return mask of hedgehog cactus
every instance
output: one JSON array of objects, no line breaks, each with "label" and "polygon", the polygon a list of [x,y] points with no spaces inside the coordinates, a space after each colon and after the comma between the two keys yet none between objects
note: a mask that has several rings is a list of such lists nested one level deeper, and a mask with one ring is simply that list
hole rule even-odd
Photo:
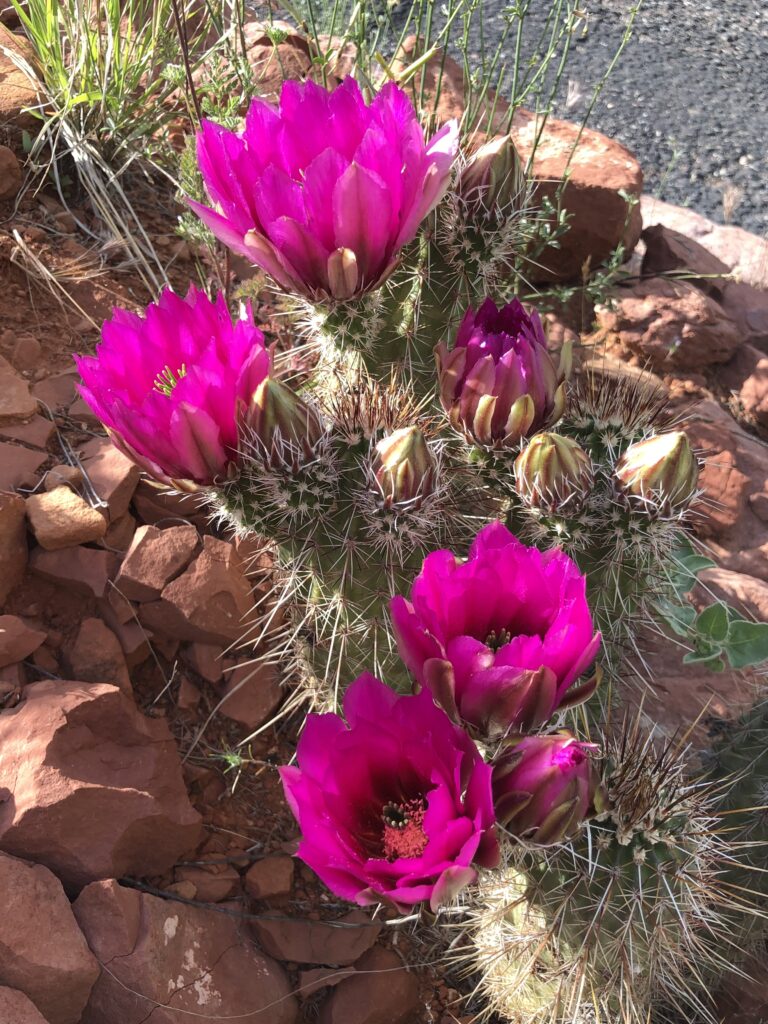
[{"label": "hedgehog cactus", "polygon": [[[511,296],[510,265],[524,246],[530,196],[510,137],[493,138],[467,159],[450,184],[460,133],[452,122],[427,141],[407,95],[392,83],[368,101],[352,78],[330,94],[312,82],[285,84],[278,110],[255,100],[241,135],[206,123],[198,138],[199,161],[213,206],[192,205],[222,242],[258,265],[290,299],[298,336],[310,342],[299,379],[285,379],[246,306],[234,321],[223,297],[165,295],[142,316],[117,310],[94,358],[82,358],[83,393],[123,450],[164,483],[202,493],[220,522],[243,536],[255,533],[273,542],[277,596],[251,646],[280,662],[292,684],[325,715],[309,719],[298,767],[283,772],[288,798],[304,829],[320,828],[317,800],[330,776],[325,736],[351,746],[371,791],[344,793],[347,770],[336,757],[332,804],[343,823],[304,843],[336,894],[365,904],[400,891],[385,879],[408,879],[406,907],[428,899],[434,910],[496,859],[493,808],[506,839],[507,867],[472,890],[473,968],[490,1009],[513,1023],[606,1020],[642,1024],[658,1000],[708,1018],[701,977],[727,960],[718,871],[729,856],[708,789],[686,781],[679,750],[658,755],[636,726],[600,744],[560,728],[569,709],[591,697],[600,678],[600,645],[614,671],[635,623],[651,613],[697,490],[698,462],[683,433],[664,430],[663,400],[643,382],[571,374],[570,349],[552,354],[538,313]],[[413,708],[449,751],[421,749]],[[435,795],[436,753],[447,759]],[[367,678],[343,692],[366,669],[388,684]],[[388,756],[405,767],[388,771]]]}]

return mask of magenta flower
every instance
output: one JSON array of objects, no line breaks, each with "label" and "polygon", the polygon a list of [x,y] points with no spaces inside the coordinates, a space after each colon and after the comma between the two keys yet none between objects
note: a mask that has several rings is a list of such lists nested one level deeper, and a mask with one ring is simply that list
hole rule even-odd
[{"label": "magenta flower", "polygon": [[546,338],[538,313],[534,310],[527,311],[517,299],[499,309],[489,297],[476,311],[469,309],[462,320],[454,346],[451,351],[443,341],[436,347],[440,401],[454,429],[470,441],[487,448],[514,447],[523,439],[554,424],[563,414],[565,402],[565,381],[570,368],[570,347],[564,347],[558,367],[548,351]]},{"label": "magenta flower", "polygon": [[553,735],[520,737],[508,743],[493,765],[493,791],[498,821],[513,834],[540,844],[558,843],[574,836],[588,817],[595,813],[594,803],[598,787],[598,778],[592,761],[598,749],[597,745],[579,742],[571,733],[564,731]]},{"label": "magenta flower", "polygon": [[203,291],[191,286],[185,299],[166,289],[157,303],[150,304],[143,316],[117,307],[102,329],[102,338],[95,355],[74,357],[84,383],[80,388],[82,396],[104,424],[117,447],[157,479],[183,489],[192,490],[228,478],[237,465],[240,425],[261,383],[269,376],[270,357],[261,332],[249,316],[233,323],[222,294],[213,303]]},{"label": "magenta flower", "polygon": [[400,654],[420,687],[427,687],[453,720],[471,725],[483,738],[496,739],[512,730],[534,729],[547,722],[556,710],[582,702],[595,690],[595,678],[579,686],[572,685],[593,663],[600,645],[600,634],[595,633],[585,591],[585,578],[571,559],[558,550],[543,551],[523,545],[500,521],[484,527],[476,536],[465,562],[446,549],[429,553],[411,591],[410,600],[395,596],[390,607]]},{"label": "magenta flower", "polygon": [[304,835],[297,853],[336,895],[362,905],[386,900],[403,909],[427,900],[434,909],[476,878],[475,865],[494,867],[498,856],[491,788],[491,771],[466,733],[452,723],[425,692],[416,696],[399,696],[369,674],[363,674],[347,690],[343,706],[347,724],[337,714],[309,714],[297,749],[298,767],[280,768],[286,797]]},{"label": "magenta flower", "polygon": [[435,207],[447,188],[458,147],[458,124],[451,120],[427,144],[411,101],[394,83],[387,83],[368,106],[355,79],[347,78],[331,93],[312,82],[284,82],[278,110],[258,98],[252,101],[241,135],[205,120],[198,136],[198,161],[209,194],[220,212],[190,200],[190,205],[221,242],[268,273],[282,289],[314,299],[347,299],[379,287],[395,266],[399,250],[415,237],[421,221]]}]

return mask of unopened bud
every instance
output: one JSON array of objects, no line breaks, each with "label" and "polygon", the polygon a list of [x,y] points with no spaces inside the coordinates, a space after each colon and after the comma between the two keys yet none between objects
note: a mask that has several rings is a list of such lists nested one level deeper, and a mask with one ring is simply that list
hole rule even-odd
[{"label": "unopened bud", "polygon": [[594,483],[594,469],[589,455],[571,438],[556,433],[540,433],[531,439],[515,461],[515,487],[518,494],[527,506],[553,513],[567,505],[574,512],[584,500]]},{"label": "unopened bud", "polygon": [[356,291],[359,275],[359,270],[355,252],[348,248],[341,247],[334,250],[327,259],[327,271],[330,290],[334,299],[343,300],[350,298]]},{"label": "unopened bud", "polygon": [[396,430],[377,443],[373,467],[376,482],[387,505],[419,502],[433,490],[436,464],[421,430],[414,426]]},{"label": "unopened bud", "polygon": [[323,434],[323,426],[316,412],[291,389],[271,376],[261,382],[253,396],[249,410],[248,423],[270,457],[286,453],[286,448],[290,450],[293,457],[303,454],[308,456]]},{"label": "unopened bud", "polygon": [[696,492],[699,473],[699,465],[686,434],[682,430],[658,435],[630,445],[617,464],[615,472],[619,487],[625,495],[643,502],[675,509],[684,508]]},{"label": "unopened bud", "polygon": [[504,207],[510,204],[520,204],[525,194],[525,177],[522,163],[511,138],[509,134],[494,137],[477,150],[460,173],[457,188],[459,194],[469,206],[481,205],[487,209],[495,206]]}]

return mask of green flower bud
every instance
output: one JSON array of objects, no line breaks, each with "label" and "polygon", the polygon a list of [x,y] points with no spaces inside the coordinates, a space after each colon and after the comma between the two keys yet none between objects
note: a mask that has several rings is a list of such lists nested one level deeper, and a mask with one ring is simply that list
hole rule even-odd
[{"label": "green flower bud", "polygon": [[615,473],[619,488],[627,497],[648,504],[674,509],[681,509],[687,506],[697,489],[699,470],[699,465],[686,434],[682,430],[658,435],[630,445],[616,465]]},{"label": "green flower bud", "polygon": [[515,461],[515,488],[522,501],[530,507],[553,513],[567,504],[570,510],[576,511],[594,484],[594,469],[589,455],[571,438],[556,433],[540,433],[531,440]]},{"label": "green flower bud", "polygon": [[376,446],[373,467],[374,476],[386,505],[421,502],[433,489],[436,465],[422,432],[418,427],[412,426],[399,429],[380,440]]},{"label": "green flower bud", "polygon": [[264,379],[253,394],[248,416],[248,422],[269,458],[284,461],[300,461],[309,456],[323,434],[323,427],[318,414],[291,389],[270,375]]},{"label": "green flower bud", "polygon": [[481,205],[488,209],[494,206],[504,207],[510,204],[519,205],[525,193],[525,177],[522,164],[511,137],[507,134],[494,137],[477,150],[460,173],[456,191],[469,206]]}]

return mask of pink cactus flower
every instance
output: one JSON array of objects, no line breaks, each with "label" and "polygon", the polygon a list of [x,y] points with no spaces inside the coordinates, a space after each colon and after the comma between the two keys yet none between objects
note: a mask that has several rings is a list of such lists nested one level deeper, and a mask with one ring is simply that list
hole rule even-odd
[{"label": "pink cactus flower", "polygon": [[493,764],[493,791],[498,821],[514,835],[544,845],[561,842],[576,835],[585,820],[595,813],[595,801],[599,787],[598,777],[593,762],[598,746],[581,742],[565,730],[556,734],[516,738],[508,743]]},{"label": "pink cactus flower", "polygon": [[297,749],[298,766],[280,769],[286,797],[304,835],[297,854],[337,896],[364,905],[387,900],[402,910],[427,900],[434,909],[476,878],[475,865],[494,867],[498,854],[491,790],[491,771],[464,730],[452,724],[427,692],[414,696],[399,696],[375,678],[365,673],[348,688],[343,702],[346,722],[337,714],[309,714]]},{"label": "pink cactus flower", "polygon": [[400,654],[419,687],[427,687],[453,720],[466,723],[485,739],[496,739],[510,732],[536,728],[547,722],[556,710],[581,702],[593,692],[597,680],[574,686],[577,679],[592,665],[600,645],[600,634],[595,632],[587,600],[585,578],[571,559],[557,549],[544,552],[521,543],[500,521],[484,527],[476,536],[466,560],[459,559],[449,550],[429,553],[411,590],[410,601],[398,595],[391,603],[392,620]]},{"label": "pink cactus flower", "polygon": [[166,288],[157,303],[149,304],[143,316],[117,307],[104,325],[95,356],[75,356],[84,383],[80,388],[82,396],[104,424],[117,447],[158,480],[188,491],[224,480],[236,471],[241,426],[260,384],[269,377],[270,357],[261,332],[250,317],[233,322],[222,294],[212,302],[203,291],[191,286],[185,299]]},{"label": "pink cactus flower", "polygon": [[451,120],[427,143],[410,99],[395,83],[387,83],[368,106],[355,79],[347,78],[331,93],[312,82],[284,82],[278,109],[257,98],[252,102],[241,134],[205,120],[198,136],[198,160],[207,190],[218,210],[190,201],[191,206],[221,242],[268,273],[283,290],[315,300],[345,300],[379,287],[394,269],[400,249],[414,238],[422,221],[437,204],[447,188],[458,147],[458,124]]},{"label": "pink cactus flower", "polygon": [[452,350],[442,341],[436,348],[440,401],[454,429],[469,441],[486,448],[515,447],[522,440],[554,424],[563,414],[565,403],[565,381],[570,369],[570,346],[564,346],[558,366],[548,352],[546,336],[536,310],[527,311],[517,299],[500,308],[489,298],[476,310],[469,309],[463,318]]}]

